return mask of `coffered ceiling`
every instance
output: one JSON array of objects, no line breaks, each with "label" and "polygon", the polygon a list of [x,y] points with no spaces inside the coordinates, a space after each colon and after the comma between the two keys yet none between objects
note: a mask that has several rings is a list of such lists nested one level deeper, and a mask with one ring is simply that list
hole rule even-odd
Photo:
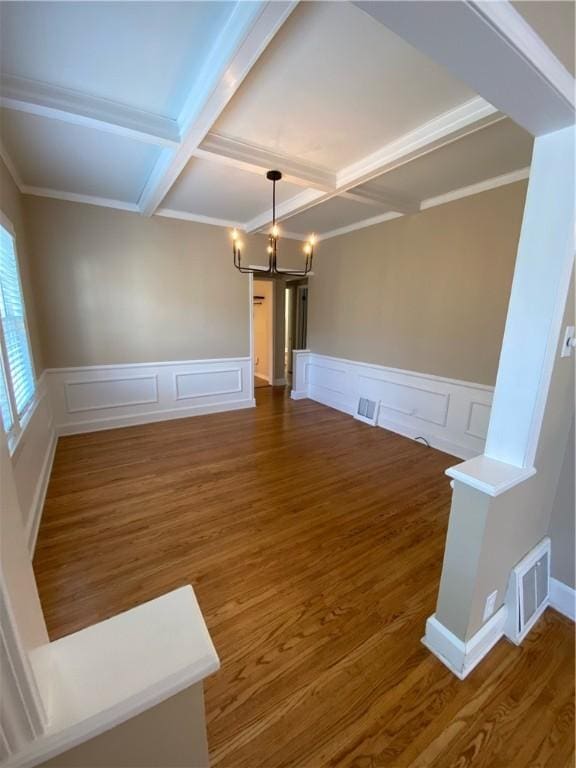
[{"label": "coffered ceiling", "polygon": [[[277,167],[285,174],[277,189],[279,213],[285,231],[297,237],[313,231],[321,236],[424,208],[447,195],[464,193],[526,177],[531,155],[532,136],[465,85],[355,4],[344,2],[4,2],[0,3],[0,121],[1,154],[23,192],[137,211],[143,215],[162,215],[257,231],[270,225],[270,185],[264,171]],[[565,63],[571,56],[564,27],[573,22],[573,3],[519,2],[513,6],[540,27]],[[523,5],[535,6],[524,14]]]}]

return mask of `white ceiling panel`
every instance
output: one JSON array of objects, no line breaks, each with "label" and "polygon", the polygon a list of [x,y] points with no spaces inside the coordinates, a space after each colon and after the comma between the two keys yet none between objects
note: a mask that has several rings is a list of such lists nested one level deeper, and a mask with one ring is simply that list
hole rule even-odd
[{"label": "white ceiling panel", "polygon": [[158,156],[159,148],[93,129],[16,111],[0,110],[0,127],[4,144],[12,160],[18,169],[24,184],[28,186],[43,187],[85,195],[110,198],[127,202],[137,203],[143,186]]},{"label": "white ceiling panel", "polygon": [[576,71],[575,61],[576,21],[575,15],[576,3],[571,0],[518,0],[512,3],[516,9],[532,27],[569,71],[574,75]]},{"label": "white ceiling panel", "polygon": [[[195,158],[190,162],[160,207],[174,210],[183,211],[220,219],[243,222],[261,213],[272,206],[272,183],[266,179],[264,171],[260,174],[245,171],[217,162]],[[303,191],[300,187],[281,180],[276,187],[277,204]]]},{"label": "white ceiling panel", "polygon": [[335,197],[304,212],[288,219],[281,223],[281,227],[292,233],[299,234],[306,236],[313,233],[320,234],[364,220],[385,213],[385,208],[378,208],[341,197]]},{"label": "white ceiling panel", "polygon": [[178,116],[190,87],[198,77],[206,60],[235,4],[231,2],[6,2],[1,4],[0,66],[3,73],[52,84],[173,118]]},{"label": "white ceiling panel", "polygon": [[369,183],[369,187],[389,189],[421,200],[439,195],[526,167],[530,165],[533,139],[529,134],[509,120],[504,120],[491,126],[475,132],[389,172]]},{"label": "white ceiling panel", "polygon": [[269,150],[337,170],[357,160],[430,119],[474,97],[474,93],[442,69],[355,7],[347,3],[305,2],[298,6],[259,60],[215,125],[216,132],[262,146]]}]

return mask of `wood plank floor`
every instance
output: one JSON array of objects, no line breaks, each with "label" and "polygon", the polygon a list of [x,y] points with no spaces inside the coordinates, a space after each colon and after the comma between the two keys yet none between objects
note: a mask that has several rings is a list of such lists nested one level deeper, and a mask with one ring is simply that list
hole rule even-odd
[{"label": "wood plank floor", "polygon": [[34,562],[44,610],[52,639],[71,632],[187,583],[193,584],[222,662],[222,670],[206,682],[206,704],[212,765],[239,768],[410,767],[565,768],[574,764],[574,625],[549,609],[520,649],[502,641],[464,683],[457,680],[420,644],[426,618],[434,611],[449,509],[449,483],[442,471],[456,461],[451,457],[309,401],[290,402],[281,389],[259,389],[255,409],[63,438],[59,441]]}]

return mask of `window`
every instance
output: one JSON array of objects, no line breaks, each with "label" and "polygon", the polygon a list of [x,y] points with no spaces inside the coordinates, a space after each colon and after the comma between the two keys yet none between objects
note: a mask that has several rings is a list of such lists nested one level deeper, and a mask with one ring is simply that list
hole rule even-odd
[{"label": "window", "polygon": [[0,226],[0,322],[1,326],[0,341],[1,350],[0,361],[0,410],[3,427],[11,440],[15,440],[19,434],[27,412],[33,403],[36,389],[34,373],[27,329],[24,304],[19,274],[15,240],[11,226],[4,220]]}]

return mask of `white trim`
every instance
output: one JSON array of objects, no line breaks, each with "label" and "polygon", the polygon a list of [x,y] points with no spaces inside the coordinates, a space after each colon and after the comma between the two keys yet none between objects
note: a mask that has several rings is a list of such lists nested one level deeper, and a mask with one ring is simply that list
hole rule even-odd
[{"label": "white trim", "polygon": [[[484,192],[529,178],[530,168],[528,167],[505,174],[433,197],[423,200],[420,205],[420,211],[441,205]],[[318,241],[324,240],[398,218],[405,214],[397,212],[387,212],[378,216],[373,217],[339,228],[318,235]]]},{"label": "white trim", "polygon": [[165,149],[151,174],[140,198],[139,205],[143,215],[152,215],[160,204],[196,150],[260,56],[297,4],[294,0],[286,0],[277,2],[237,3],[229,17],[188,97],[178,121],[181,133],[181,144],[176,151]]},{"label": "white trim", "polygon": [[56,427],[58,436],[81,434],[171,420],[187,418],[193,416],[217,413],[255,407],[255,400],[243,399],[207,405],[199,405],[182,408],[167,409],[117,417],[107,417],[68,424],[63,424]]},{"label": "white trim", "polygon": [[309,399],[308,393],[307,391],[303,391],[291,390],[290,397],[294,400],[298,400]]},{"label": "white trim", "polygon": [[[323,193],[316,190],[308,190],[297,195],[277,206],[277,221],[291,217],[352,189],[406,163],[505,118],[493,106],[480,97],[476,97],[438,116],[382,147],[377,151],[338,171],[336,190]],[[272,220],[272,212],[270,208],[246,224],[246,230],[250,232],[269,225]],[[406,203],[404,199],[398,207],[405,208]]]},{"label": "white trim", "polygon": [[[199,360],[158,363],[94,366],[64,369],[50,369],[46,373],[57,435],[82,433],[114,428],[252,407],[254,403],[253,382],[248,374],[251,363],[250,358],[224,358],[216,360]],[[186,389],[178,388],[178,383],[186,381],[189,385]],[[76,400],[70,401],[70,390],[79,396]],[[230,382],[231,373],[237,376]]]},{"label": "white trim", "polygon": [[200,364],[212,364],[236,362],[248,362],[251,357],[246,356],[242,357],[208,358],[168,361],[157,361],[133,363],[120,363],[96,365],[84,366],[77,366],[57,368],[49,368],[44,371],[48,374],[55,374],[107,370],[148,368],[152,368],[176,366],[188,366]]},{"label": "white trim", "polygon": [[413,439],[422,437],[434,448],[464,459],[469,459],[483,453],[486,436],[479,433],[472,435],[467,431],[472,403],[480,403],[490,410],[493,387],[462,381],[319,354],[306,350],[299,350],[294,352],[293,383],[292,399],[302,399],[306,397],[351,415],[355,415],[359,396],[379,402],[377,426]]},{"label": "white trim", "polygon": [[461,680],[465,679],[504,635],[504,628],[507,617],[507,606],[502,606],[468,641],[464,642],[449,630],[437,619],[435,614],[428,618],[426,625],[426,632],[422,642],[441,662]]},{"label": "white trim", "polygon": [[479,455],[453,467],[448,468],[444,474],[464,484],[481,491],[490,496],[495,497],[510,490],[536,474],[536,467],[522,468],[492,459],[485,455]]},{"label": "white trim", "polygon": [[34,554],[46,496],[55,456],[57,446],[58,438],[54,430],[52,428],[49,446],[41,470],[39,478],[37,483],[31,510],[29,512],[29,518],[27,528],[27,539],[30,556],[32,559]]},{"label": "white trim", "polygon": [[219,669],[220,663],[192,588],[188,585],[36,649],[31,656],[36,673],[41,674],[40,665],[49,669],[52,683],[52,715],[45,732],[22,748],[6,762],[4,768],[31,768],[130,719],[185,689],[197,684]]},{"label": "white trim", "polygon": [[282,173],[285,181],[304,187],[312,187],[326,191],[336,189],[336,173],[328,169],[316,166],[310,163],[273,152],[253,144],[210,131],[200,145],[194,152],[194,156],[204,158],[246,171],[262,175],[268,170],[274,168],[279,169]]},{"label": "white trim", "polygon": [[[176,372],[173,379],[174,383],[174,395],[176,401],[212,396],[235,394],[242,392],[242,368],[229,368],[227,369],[219,369],[216,371],[207,369],[203,370],[198,370],[186,372]],[[185,395],[181,394],[179,389],[178,380],[183,377],[190,376],[194,376],[210,374],[233,373],[237,374],[237,384],[236,388],[217,391],[209,391]]]},{"label": "white trim", "polygon": [[70,202],[82,203],[136,213],[140,212],[139,208],[137,204],[113,199],[68,192],[47,188],[24,185],[21,189],[22,194],[41,197],[45,197]]},{"label": "white trim", "polygon": [[180,139],[177,121],[84,93],[77,92],[51,84],[36,81],[5,74],[0,81],[0,107],[23,112],[76,125],[80,125],[144,142],[162,146],[177,147]]},{"label": "white trim", "polygon": [[[141,375],[126,377],[127,376],[102,379],[84,379],[77,381],[63,381],[63,387],[67,413],[71,414],[102,410],[114,408],[153,404],[159,402],[158,383],[158,374],[151,374],[149,375]],[[152,381],[154,384],[154,394],[151,398],[91,405],[82,407],[72,407],[70,403],[70,392],[73,387],[80,387],[92,384],[110,384],[128,382],[132,381]]]},{"label": "white trim", "polygon": [[526,167],[521,169],[504,174],[467,186],[422,201],[421,210],[424,210],[451,202],[459,199],[478,194],[510,184],[529,179],[530,167]]},{"label": "white trim", "polygon": [[391,211],[406,214],[417,213],[420,209],[420,200],[415,199],[392,190],[376,189],[363,185],[342,193],[341,197],[370,206],[380,208],[384,208],[387,213]]},{"label": "white trim", "polygon": [[576,621],[576,590],[551,576],[550,581],[550,606],[566,617],[573,621]]},{"label": "white trim", "polygon": [[15,185],[21,193],[24,185],[21,177],[8,152],[1,139],[0,140],[0,158],[4,163]]},{"label": "white trim", "polygon": [[[516,645],[520,645],[549,605],[550,601],[550,592],[549,583],[551,559],[551,543],[549,537],[545,537],[527,554],[514,566],[510,574],[505,599],[508,611],[505,632],[508,639]],[[524,591],[523,578],[530,569],[542,558],[547,555],[546,582],[546,592],[542,601],[530,618],[525,623],[524,616]]]},{"label": "white trim", "polygon": [[574,79],[510,2],[487,3],[482,0],[457,0],[447,3],[385,3],[354,0],[354,4],[380,23],[436,62],[534,136],[542,136],[574,124]]},{"label": "white trim", "polygon": [[198,223],[215,226],[229,228],[234,228],[243,231],[244,227],[243,223],[234,221],[211,217],[173,209],[163,208],[158,208],[153,215],[155,215],[167,218],[176,219]]}]

